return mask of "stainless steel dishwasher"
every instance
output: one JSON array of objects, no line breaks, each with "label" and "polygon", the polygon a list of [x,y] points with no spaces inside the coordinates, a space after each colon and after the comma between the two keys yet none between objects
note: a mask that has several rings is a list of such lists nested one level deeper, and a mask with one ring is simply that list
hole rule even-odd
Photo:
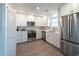
[{"label": "stainless steel dishwasher", "polygon": [[46,32],[44,31],[42,31],[42,38],[45,42],[46,40]]}]

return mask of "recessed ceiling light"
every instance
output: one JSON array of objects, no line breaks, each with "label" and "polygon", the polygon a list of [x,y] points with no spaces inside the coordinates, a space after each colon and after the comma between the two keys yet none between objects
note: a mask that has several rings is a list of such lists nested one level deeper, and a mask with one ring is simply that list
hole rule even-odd
[{"label": "recessed ceiling light", "polygon": [[38,6],[35,8],[38,10],[41,8]]}]

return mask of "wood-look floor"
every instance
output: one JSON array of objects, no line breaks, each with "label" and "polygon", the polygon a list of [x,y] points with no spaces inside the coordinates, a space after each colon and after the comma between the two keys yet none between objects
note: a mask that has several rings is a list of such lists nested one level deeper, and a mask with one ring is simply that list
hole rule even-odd
[{"label": "wood-look floor", "polygon": [[34,41],[27,43],[17,45],[17,50],[16,53],[17,51],[17,56],[63,56],[63,54],[54,47],[51,45],[42,40],[36,40],[38,41]]}]

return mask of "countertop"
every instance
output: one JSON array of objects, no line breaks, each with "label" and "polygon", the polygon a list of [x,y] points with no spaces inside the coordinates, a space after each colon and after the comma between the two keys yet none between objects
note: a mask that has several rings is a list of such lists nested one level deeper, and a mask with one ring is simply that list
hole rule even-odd
[{"label": "countertop", "polygon": [[41,29],[36,29],[36,31],[42,31],[49,32],[53,32],[59,34],[60,34],[60,32],[54,31],[52,30],[54,29],[49,29],[41,30],[43,29],[39,30]]},{"label": "countertop", "polygon": [[29,27],[31,28],[26,28],[26,30],[24,31],[20,31],[23,32],[30,30],[39,31],[51,32],[55,32],[53,33],[61,34],[58,32],[53,30],[53,28],[47,27],[42,28],[40,27]]}]

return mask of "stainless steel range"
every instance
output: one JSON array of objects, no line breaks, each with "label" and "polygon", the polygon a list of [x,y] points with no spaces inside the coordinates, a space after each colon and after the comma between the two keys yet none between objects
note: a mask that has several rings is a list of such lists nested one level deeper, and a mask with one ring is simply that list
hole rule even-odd
[{"label": "stainless steel range", "polygon": [[32,29],[35,28],[35,22],[27,22],[27,26],[28,30],[27,29],[28,37],[28,41],[32,41],[36,39],[36,31]]},{"label": "stainless steel range", "polygon": [[32,41],[36,39],[36,31],[32,30],[29,30],[27,31],[28,35],[28,41]]}]

